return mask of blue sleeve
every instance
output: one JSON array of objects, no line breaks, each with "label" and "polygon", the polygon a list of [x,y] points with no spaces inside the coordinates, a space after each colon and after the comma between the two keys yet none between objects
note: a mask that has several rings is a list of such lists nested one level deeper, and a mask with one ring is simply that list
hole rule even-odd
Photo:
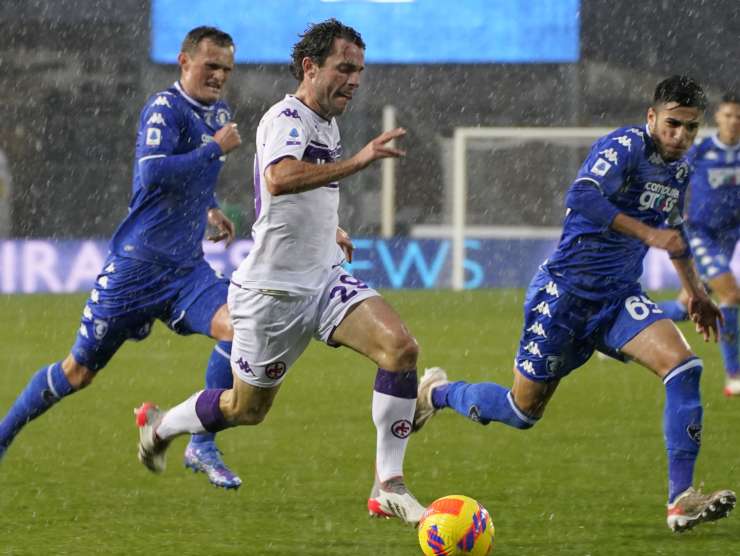
[{"label": "blue sleeve", "polygon": [[609,201],[593,182],[582,180],[578,180],[572,185],[567,192],[565,201],[568,208],[581,214],[605,230],[609,227],[616,216],[620,212],[618,208]]},{"label": "blue sleeve", "polygon": [[167,93],[162,93],[149,101],[142,111],[136,145],[136,158],[144,188],[160,187],[165,190],[176,187],[180,188],[189,186],[199,187],[198,179],[211,163],[218,160],[223,154],[219,145],[213,141],[185,153],[177,153],[186,122],[186,117],[180,113],[173,97]]},{"label": "blue sleeve", "polygon": [[617,214],[622,211],[610,201],[611,196],[618,192],[635,166],[637,155],[643,148],[642,131],[636,128],[618,130],[598,140],[593,146],[566,195],[565,203],[568,208],[581,214],[593,222],[607,229]]}]

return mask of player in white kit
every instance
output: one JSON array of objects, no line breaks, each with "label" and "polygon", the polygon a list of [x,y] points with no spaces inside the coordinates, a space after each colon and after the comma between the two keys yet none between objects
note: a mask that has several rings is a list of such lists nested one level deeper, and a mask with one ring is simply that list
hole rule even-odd
[{"label": "player in white kit", "polygon": [[136,411],[140,429],[139,458],[151,471],[160,472],[165,468],[165,451],[171,439],[180,434],[218,430],[237,425],[256,425],[264,419],[288,370],[314,337],[332,346],[346,346],[367,356],[378,365],[372,404],[372,417],[377,429],[376,478],[367,506],[371,516],[396,517],[416,525],[425,508],[410,494],[403,480],[403,460],[414,413],[416,394],[418,345],[396,312],[371,288],[342,269],[334,240],[338,222],[339,180],[360,171],[376,160],[405,154],[387,143],[406,134],[400,128],[381,134],[348,160],[341,160],[342,148],[335,116],[342,114],[358,87],[364,66],[364,44],[358,32],[333,19],[311,26],[293,48],[293,72],[300,84],[295,95],[288,95],[264,114],[257,131],[257,149],[254,167],[256,221],[253,228],[254,247],[232,277],[228,301],[235,332],[231,358],[234,386],[230,390],[206,389],[166,412],[147,402]]}]

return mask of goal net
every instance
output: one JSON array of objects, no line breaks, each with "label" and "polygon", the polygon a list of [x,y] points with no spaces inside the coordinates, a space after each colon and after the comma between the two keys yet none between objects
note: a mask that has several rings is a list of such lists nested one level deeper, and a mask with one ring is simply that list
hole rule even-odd
[{"label": "goal net", "polygon": [[[487,238],[558,238],[564,213],[563,197],[594,141],[598,138],[613,131],[614,127],[457,127],[454,132],[446,157],[448,169],[444,206],[446,224],[439,226],[416,226],[413,235],[445,237],[452,239],[452,287],[457,290],[463,289],[465,278],[464,269],[466,237]],[[702,135],[712,133],[712,129],[704,129]]]}]

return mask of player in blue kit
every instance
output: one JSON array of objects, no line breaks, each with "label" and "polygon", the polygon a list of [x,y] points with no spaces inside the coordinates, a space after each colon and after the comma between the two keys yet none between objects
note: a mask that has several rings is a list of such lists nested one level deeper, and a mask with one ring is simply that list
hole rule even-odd
[{"label": "player in blue kit", "polygon": [[[738,309],[740,305],[740,289],[730,267],[735,248],[740,238],[740,96],[728,92],[722,98],[714,115],[718,130],[716,135],[703,140],[689,151],[687,157],[694,167],[687,204],[687,230],[689,241],[700,276],[719,300],[724,321],[720,328],[720,347],[726,373],[725,395],[740,396],[740,374]],[[671,319],[679,321],[688,319],[688,295],[683,289],[676,301],[660,303],[660,307]]]},{"label": "player in blue kit", "polygon": [[[137,135],[133,179],[133,194],[128,213],[110,241],[108,257],[85,306],[75,342],[70,354],[63,360],[42,367],[31,379],[0,424],[0,458],[23,426],[65,397],[88,385],[127,339],[142,340],[148,336],[156,318],[180,335],[205,334],[218,341],[207,365],[206,387],[230,387],[233,381],[229,362],[233,332],[226,303],[228,283],[204,261],[202,242],[208,222],[219,231],[211,240],[234,239],[234,226],[219,209],[213,192],[226,154],[242,143],[228,106],[220,98],[234,65],[234,45],[230,36],[212,27],[200,27],[188,32],[178,58],[181,71],[179,81],[168,89],[150,97],[142,111]],[[213,484],[227,489],[240,487],[241,481],[222,461],[212,434],[193,435],[185,453],[185,466],[206,473]]]},{"label": "player in blue kit", "polygon": [[639,284],[643,259],[649,246],[667,250],[689,296],[688,311],[706,340],[717,333],[718,308],[708,298],[696,274],[682,232],[681,210],[689,176],[689,165],[683,157],[696,136],[706,101],[702,88],[687,76],[673,76],[658,84],[645,127],[623,127],[597,140],[565,197],[567,211],[559,246],[532,279],[524,304],[525,321],[514,367],[514,384],[510,390],[494,383],[448,382],[446,373],[440,368],[428,369],[420,382],[415,417],[416,431],[440,409],[448,407],[481,424],[497,421],[518,429],[529,429],[537,423],[561,379],[586,362],[596,349],[623,360],[633,359],[656,374],[665,384],[664,432],[668,454],[669,494],[667,524],[674,531],[683,531],[700,523],[725,517],[735,505],[736,494],[728,489],[705,495],[692,487],[694,466],[700,446],[703,413],[699,385],[703,362],[693,354],[679,330],[647,296]]}]

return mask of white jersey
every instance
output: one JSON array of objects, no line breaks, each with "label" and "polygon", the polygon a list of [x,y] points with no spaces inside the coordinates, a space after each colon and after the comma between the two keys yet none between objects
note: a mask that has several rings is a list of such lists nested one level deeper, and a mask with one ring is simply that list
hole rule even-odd
[{"label": "white jersey", "polygon": [[255,204],[257,218],[252,228],[254,245],[248,256],[233,274],[232,281],[245,288],[275,290],[312,295],[321,290],[333,265],[337,262],[336,230],[338,223],[339,183],[333,182],[306,192],[276,196],[271,195],[265,185],[265,170],[271,165],[286,157],[317,164],[336,162],[341,157],[342,151],[336,120],[327,121],[290,94],[270,108],[261,120],[257,130],[254,169]]}]

